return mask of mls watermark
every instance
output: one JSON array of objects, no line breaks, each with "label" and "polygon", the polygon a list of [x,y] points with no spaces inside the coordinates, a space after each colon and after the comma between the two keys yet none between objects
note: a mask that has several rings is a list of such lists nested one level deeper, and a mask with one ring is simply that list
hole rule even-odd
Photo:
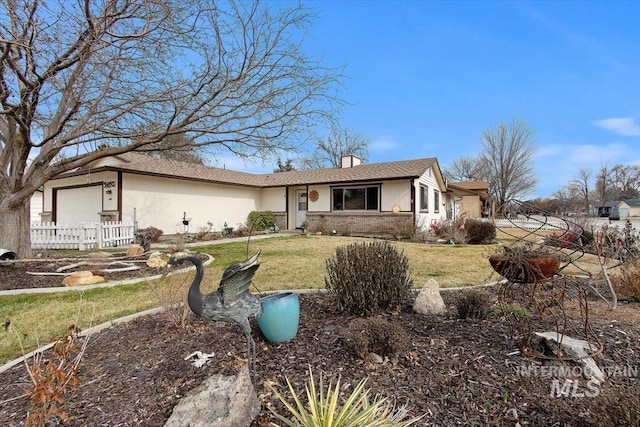
[{"label": "mls watermark", "polygon": [[[593,373],[589,367],[585,366],[549,365],[530,365],[528,366],[518,366],[517,371],[518,375],[524,377],[543,377],[550,378],[550,397],[597,397],[600,392],[600,386],[602,382],[594,377]],[[635,378],[639,377],[640,370],[638,366],[607,366],[599,370],[608,378],[618,377]]]}]

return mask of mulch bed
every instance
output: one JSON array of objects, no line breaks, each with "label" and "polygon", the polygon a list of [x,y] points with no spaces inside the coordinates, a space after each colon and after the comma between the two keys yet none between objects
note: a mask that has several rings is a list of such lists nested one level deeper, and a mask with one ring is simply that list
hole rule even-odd
[{"label": "mulch bed", "polygon": [[[640,426],[640,410],[638,374],[640,370],[640,328],[638,304],[623,304],[615,311],[607,310],[602,302],[591,302],[591,321],[605,347],[604,352],[595,359],[612,376],[593,392],[581,378],[576,392],[564,397],[551,397],[553,378],[539,368],[540,361],[519,354],[510,339],[510,326],[504,319],[495,317],[482,321],[460,320],[453,306],[455,294],[444,292],[445,300],[449,308],[447,314],[438,316],[417,315],[409,308],[383,317],[405,329],[410,335],[412,349],[395,364],[388,362],[381,364],[362,360],[351,347],[346,335],[351,318],[334,312],[329,295],[301,294],[301,320],[298,335],[290,342],[270,345],[262,336],[254,319],[252,325],[257,345],[257,392],[263,409],[251,427],[264,426],[275,420],[268,407],[283,408],[274,398],[268,384],[283,390],[287,377],[298,391],[303,391],[311,366],[315,377],[324,376],[325,384],[340,377],[346,394],[364,377],[373,393],[389,397],[399,405],[407,404],[412,415],[427,414],[417,425],[450,426],[454,425],[611,426]],[[153,315],[110,328],[91,336],[78,372],[78,388],[64,397],[70,421],[59,425],[80,426],[162,426],[178,400],[213,373],[234,374],[246,360],[246,342],[239,326],[220,322],[212,323],[193,317],[186,328],[178,330],[165,315]],[[24,365],[19,365],[0,375],[0,426],[20,426],[30,404],[22,394],[30,384]],[[216,355],[202,368],[193,367],[184,357],[198,350]]]},{"label": "mulch bed", "polygon": [[[133,279],[143,279],[154,275],[163,274],[163,268],[150,267],[145,264],[150,254],[145,254],[138,256],[128,256],[124,253],[113,253],[104,258],[87,257],[89,256],[63,258],[57,257],[23,260],[7,265],[0,265],[0,290],[22,289],[56,287],[63,287],[62,282],[65,276],[52,274],[28,274],[32,273],[56,273],[57,269],[80,263],[87,263],[63,270],[63,273],[72,273],[78,271],[90,271],[95,275],[103,276],[106,281],[115,281]],[[104,269],[114,269],[124,267],[124,264],[137,266],[138,270],[128,271],[113,271],[105,272]],[[172,269],[189,267],[190,265],[185,264]],[[201,258],[205,260],[206,256]]]}]

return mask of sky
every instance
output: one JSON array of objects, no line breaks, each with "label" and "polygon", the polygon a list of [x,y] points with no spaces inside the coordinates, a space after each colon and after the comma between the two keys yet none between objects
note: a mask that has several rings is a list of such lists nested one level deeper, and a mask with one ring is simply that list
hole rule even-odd
[{"label": "sky", "polygon": [[[535,170],[540,183],[528,197],[547,197],[576,177],[581,168],[591,169],[594,176],[602,165],[640,164],[640,1],[307,1],[302,3],[314,11],[313,25],[308,28],[304,46],[310,54],[322,57],[328,66],[345,66],[342,98],[349,102],[340,121],[342,127],[364,135],[369,141],[369,163],[435,157],[444,169],[457,158],[480,154],[482,131],[515,118],[524,120],[535,133]],[[256,172],[272,172],[274,165],[242,165],[229,159],[226,168]]]}]

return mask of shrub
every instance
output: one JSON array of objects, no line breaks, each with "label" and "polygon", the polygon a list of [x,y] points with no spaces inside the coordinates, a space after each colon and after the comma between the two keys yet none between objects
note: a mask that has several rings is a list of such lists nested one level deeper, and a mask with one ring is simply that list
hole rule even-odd
[{"label": "shrub", "polygon": [[454,243],[463,243],[465,240],[465,235],[464,218],[457,218],[455,219],[451,219],[440,222],[441,223],[432,224],[431,228],[434,232],[437,237]]},{"label": "shrub", "polygon": [[157,281],[149,281],[149,290],[152,295],[156,297],[160,306],[164,308],[162,315],[174,326],[179,329],[183,329],[187,327],[190,319],[191,311],[186,301],[190,282],[186,280],[184,275],[175,275],[166,276],[161,280]]},{"label": "shrub", "polygon": [[621,297],[630,301],[640,301],[640,260],[633,260],[635,261],[625,263],[621,268],[621,272],[620,276],[616,277],[614,288],[615,290]]},{"label": "shrub", "polygon": [[366,359],[369,353],[374,353],[383,357],[387,356],[393,360],[395,364],[399,355],[406,352],[410,349],[411,342],[406,331],[400,326],[378,317],[365,318],[355,319],[350,323],[348,337],[352,347],[361,358]]},{"label": "shrub", "polygon": [[254,210],[249,213],[247,221],[247,225],[250,229],[253,224],[253,229],[258,231],[262,231],[267,230],[275,226],[275,216],[273,212],[269,210],[265,211],[256,211]]},{"label": "shrub", "polygon": [[469,244],[485,244],[489,243],[496,238],[496,227],[492,222],[472,219],[468,219],[464,224],[465,242]]},{"label": "shrub", "polygon": [[328,275],[325,279],[325,286],[336,298],[338,309],[343,312],[365,316],[398,309],[409,302],[413,282],[408,273],[408,258],[402,253],[398,252],[396,248],[383,241],[359,242],[336,248],[335,256],[325,261]]},{"label": "shrub", "polygon": [[139,229],[136,233],[136,236],[141,240],[140,244],[148,250],[145,245],[147,243],[158,242],[160,238],[163,234],[163,231],[152,226],[143,229]]},{"label": "shrub", "polygon": [[487,318],[491,307],[491,298],[487,292],[475,289],[472,289],[461,293],[456,299],[455,303],[459,317],[462,319],[472,319],[481,320]]},{"label": "shrub", "polygon": [[398,409],[385,398],[377,396],[371,401],[369,396],[370,390],[364,388],[367,379],[362,380],[343,401],[339,402],[340,397],[345,391],[338,378],[334,388],[330,382],[325,392],[322,376],[317,387],[313,375],[310,369],[309,374],[309,381],[305,388],[307,405],[302,404],[303,400],[293,388],[290,381],[286,379],[289,392],[292,396],[293,403],[274,388],[270,386],[273,393],[291,414],[291,419],[280,414],[270,407],[271,412],[287,427],[310,427],[323,426],[346,427],[402,427],[411,425],[418,421],[421,417],[406,420],[408,413],[404,405]]},{"label": "shrub", "polygon": [[44,359],[42,353],[34,355],[32,364],[24,361],[33,384],[27,388],[26,393],[30,400],[28,415],[25,421],[24,426],[41,426],[48,425],[56,419],[69,422],[69,418],[63,408],[65,403],[65,395],[76,388],[78,382],[77,369],[86,349],[87,338],[82,345],[78,344],[77,329],[76,325],[71,325],[65,334],[56,341],[51,350],[49,359]]}]

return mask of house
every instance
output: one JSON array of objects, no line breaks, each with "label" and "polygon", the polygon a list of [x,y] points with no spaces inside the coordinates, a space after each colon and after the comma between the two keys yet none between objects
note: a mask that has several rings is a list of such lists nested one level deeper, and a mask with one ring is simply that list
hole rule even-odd
[{"label": "house", "polygon": [[340,234],[372,233],[377,234],[395,233],[436,222],[446,217],[446,188],[437,160],[432,158],[361,165],[359,158],[348,156],[343,158],[342,167],[261,174],[254,174],[181,162],[132,153],[100,159],[81,169],[63,174],[45,184],[43,220],[65,223],[117,220],[134,221],[142,228],[153,226],[168,234],[179,232],[216,231],[246,223],[250,211],[272,211],[281,230],[305,227],[312,231],[330,232],[335,230]]},{"label": "house", "polygon": [[493,210],[491,199],[488,194],[489,187],[487,182],[481,181],[463,181],[459,182],[452,182],[447,184],[447,193],[450,201],[451,211],[448,217],[454,218],[463,216],[469,218],[485,218],[490,216]]},{"label": "house", "polygon": [[612,208],[616,207],[620,202],[619,200],[614,200],[616,201],[608,201],[604,202],[602,206],[598,207],[598,216],[601,217],[609,217]]},{"label": "house", "polygon": [[30,204],[30,222],[41,222],[41,214],[43,210],[43,190],[44,189],[40,188],[35,191],[31,197]]},{"label": "house", "polygon": [[625,219],[629,217],[640,217],[640,199],[627,199],[629,200],[624,200],[617,203],[615,207],[619,216],[618,219]]}]

